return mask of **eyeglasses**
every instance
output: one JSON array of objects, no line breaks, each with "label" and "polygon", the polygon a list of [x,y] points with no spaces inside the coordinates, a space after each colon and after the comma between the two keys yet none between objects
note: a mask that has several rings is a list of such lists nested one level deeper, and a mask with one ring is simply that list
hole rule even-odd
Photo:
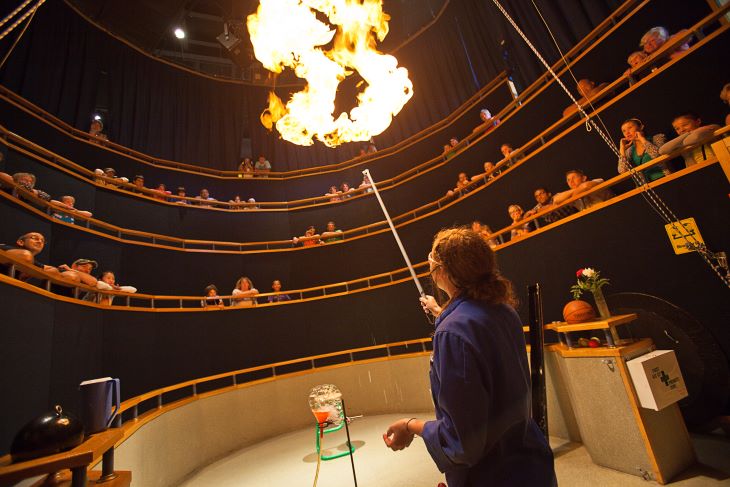
[{"label": "eyeglasses", "polygon": [[433,253],[431,252],[429,252],[427,259],[430,262],[437,266],[439,266],[443,264],[433,258]]}]

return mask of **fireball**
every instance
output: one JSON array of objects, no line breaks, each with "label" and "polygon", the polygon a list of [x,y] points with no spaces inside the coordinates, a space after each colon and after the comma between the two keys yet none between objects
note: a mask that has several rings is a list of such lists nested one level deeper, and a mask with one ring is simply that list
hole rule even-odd
[{"label": "fireball", "polygon": [[[382,11],[382,0],[261,0],[257,12],[248,16],[247,24],[256,57],[267,70],[279,74],[287,67],[308,83],[303,90],[293,94],[286,104],[272,91],[269,95],[269,107],[262,113],[261,121],[270,130],[274,125],[283,139],[298,145],[312,145],[314,137],[330,147],[353,141],[365,141],[383,132],[412,96],[413,87],[405,67],[399,67],[396,57],[380,53],[376,48],[376,42],[384,39],[388,32],[389,16]],[[341,113],[335,118],[335,100],[340,83],[356,72],[363,78],[358,87],[365,86],[357,95],[357,105],[348,113]],[[318,19],[317,12],[329,20],[329,24]]]}]

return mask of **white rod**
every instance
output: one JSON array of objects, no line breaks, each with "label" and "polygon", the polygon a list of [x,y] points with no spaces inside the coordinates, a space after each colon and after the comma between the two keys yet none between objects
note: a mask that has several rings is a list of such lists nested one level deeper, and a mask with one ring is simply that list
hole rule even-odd
[{"label": "white rod", "polygon": [[369,180],[372,188],[387,221],[408,268],[420,295],[425,297],[425,293],[418,278],[392,221],[371,175],[368,169],[361,171]]}]

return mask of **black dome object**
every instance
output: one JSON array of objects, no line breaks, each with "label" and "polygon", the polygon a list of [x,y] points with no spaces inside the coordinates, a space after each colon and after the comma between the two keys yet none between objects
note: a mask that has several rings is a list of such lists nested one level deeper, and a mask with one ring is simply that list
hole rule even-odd
[{"label": "black dome object", "polygon": [[16,435],[11,446],[11,454],[13,462],[24,461],[56,453],[70,449],[82,443],[84,436],[83,424],[80,420],[70,415],[64,414],[61,406],[55,405],[55,411],[45,413],[26,424]]},{"label": "black dome object", "polygon": [[717,416],[722,414],[730,397],[730,370],[728,360],[717,341],[710,332],[700,321],[683,309],[661,298],[646,294],[636,293],[617,293],[606,297],[611,312],[617,314],[638,313],[638,320],[625,327],[619,327],[622,336],[628,332],[635,337],[651,337],[658,349],[674,349],[690,396],[679,402],[680,409],[689,428],[697,428]]}]

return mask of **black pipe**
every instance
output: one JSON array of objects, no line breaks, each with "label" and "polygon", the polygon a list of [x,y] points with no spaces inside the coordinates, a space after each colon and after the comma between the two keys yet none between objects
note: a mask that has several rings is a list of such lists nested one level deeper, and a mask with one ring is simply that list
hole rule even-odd
[{"label": "black pipe", "polygon": [[539,283],[528,286],[528,298],[529,310],[528,315],[530,350],[530,357],[532,392],[532,417],[548,439],[548,434],[547,396],[546,391],[544,364],[544,324],[542,308],[542,300]]}]

